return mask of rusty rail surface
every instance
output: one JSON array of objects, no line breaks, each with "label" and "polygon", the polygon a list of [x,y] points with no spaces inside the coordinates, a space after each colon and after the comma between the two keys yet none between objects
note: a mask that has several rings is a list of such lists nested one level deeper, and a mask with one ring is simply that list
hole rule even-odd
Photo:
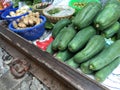
[{"label": "rusty rail surface", "polygon": [[31,67],[30,72],[40,80],[52,90],[110,90],[108,89],[99,83],[91,79],[85,75],[70,67],[65,64],[64,63],[57,60],[51,55],[48,53],[39,49],[39,48],[32,44],[32,42],[28,41],[11,31],[1,25],[0,26],[0,46],[8,51],[13,57],[18,57],[27,60],[31,65]]}]

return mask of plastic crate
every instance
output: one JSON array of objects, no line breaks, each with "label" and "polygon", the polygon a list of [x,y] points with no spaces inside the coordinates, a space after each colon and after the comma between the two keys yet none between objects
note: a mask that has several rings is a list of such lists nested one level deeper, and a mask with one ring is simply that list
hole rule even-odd
[{"label": "plastic crate", "polygon": [[45,26],[44,28],[46,20],[46,18],[45,17],[41,15],[40,17],[42,20],[43,21],[39,24],[35,26],[29,28],[21,29],[16,29],[13,27],[13,23],[11,22],[8,27],[9,27],[10,30],[13,31],[23,37],[28,40],[32,40],[30,41],[38,39],[41,35],[42,36],[45,30]]},{"label": "plastic crate", "polygon": [[1,14],[5,11],[9,9],[12,9],[13,8],[13,4],[11,2],[10,6],[7,6],[9,7],[2,9],[4,10],[0,10],[0,19],[2,19],[1,16]]},{"label": "plastic crate", "polygon": [[86,4],[89,2],[99,2],[100,4],[100,0],[70,0],[69,5],[71,7],[75,9],[76,11],[76,13],[84,7],[85,6],[80,6],[78,7],[79,6],[74,6],[74,3],[78,3],[76,2]]},{"label": "plastic crate", "polygon": [[28,12],[27,12],[24,14],[18,15],[20,16],[10,17],[5,17],[10,14],[11,11],[15,11],[14,12],[19,8],[12,8],[14,9],[10,9],[5,11],[1,14],[2,19],[6,20],[8,23],[9,23],[19,18],[28,14]]}]

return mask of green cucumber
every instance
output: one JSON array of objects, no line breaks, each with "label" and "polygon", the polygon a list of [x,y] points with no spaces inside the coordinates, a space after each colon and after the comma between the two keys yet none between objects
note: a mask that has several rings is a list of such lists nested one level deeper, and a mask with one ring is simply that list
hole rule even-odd
[{"label": "green cucumber", "polygon": [[116,36],[118,36],[115,38],[120,39],[120,28],[119,31],[118,31]]},{"label": "green cucumber", "polygon": [[95,19],[94,21],[95,27],[99,30],[104,30],[114,24],[120,17],[120,12],[119,14],[120,10],[120,6],[115,3],[109,3],[105,5],[105,6]]},{"label": "green cucumber", "polygon": [[118,0],[108,0],[107,3],[107,4],[110,3],[114,3],[120,5],[120,1]]},{"label": "green cucumber", "polygon": [[[116,35],[116,38],[119,39],[120,39],[120,29],[119,29]],[[119,22],[120,24],[120,21]]]},{"label": "green cucumber", "polygon": [[80,63],[81,63],[88,60],[97,54],[104,48],[106,43],[105,42],[104,37],[103,37],[99,35],[94,35],[89,41],[83,50],[80,51],[76,54],[75,55],[73,58],[75,62]]},{"label": "green cucumber", "polygon": [[52,44],[53,51],[54,50],[58,50],[58,46],[59,42],[62,37],[63,33],[66,32],[67,28],[65,26],[59,33],[54,40]]},{"label": "green cucumber", "polygon": [[89,65],[90,61],[89,59],[88,61],[84,62],[80,65],[80,69],[83,73],[88,74],[94,73],[93,72],[93,70],[89,69]]},{"label": "green cucumber", "polygon": [[118,40],[116,41],[103,51],[98,54],[95,58],[91,58],[93,59],[91,60],[89,68],[92,70],[98,70],[102,68],[110,63],[116,58],[119,56],[120,56],[120,40]]},{"label": "green cucumber", "polygon": [[67,28],[66,32],[64,32],[60,41],[58,45],[58,49],[62,51],[66,49],[67,49],[68,44],[73,38],[76,34],[78,32],[72,27],[74,26],[71,26],[67,27]]},{"label": "green cucumber", "polygon": [[120,23],[118,22],[114,23],[111,27],[107,28],[104,32],[104,34],[106,38],[110,38],[118,32],[120,28]]},{"label": "green cucumber", "polygon": [[100,82],[103,82],[112,72],[120,63],[120,57],[119,57],[115,59],[111,62],[111,63],[101,69],[95,73],[95,79]]},{"label": "green cucumber", "polygon": [[119,24],[120,22],[120,17],[118,20]]},{"label": "green cucumber", "polygon": [[80,65],[78,63],[74,62],[73,58],[71,58],[65,62],[66,64],[74,68],[76,68]]},{"label": "green cucumber", "polygon": [[63,28],[72,22],[68,19],[66,18],[64,19],[62,19],[55,24],[52,30],[52,36],[55,38],[57,35],[62,29]]},{"label": "green cucumber", "polygon": [[67,49],[63,51],[57,51],[59,52],[55,55],[55,59],[56,58],[61,61],[65,61],[69,59],[73,56],[73,53],[72,53]]},{"label": "green cucumber", "polygon": [[55,51],[52,49],[52,43],[50,43],[46,50],[46,52],[51,53],[49,54],[53,55]]},{"label": "green cucumber", "polygon": [[68,45],[68,49],[72,52],[77,52],[78,51],[85,46],[85,45],[89,40],[92,36],[96,34],[96,30],[91,26],[89,26],[79,31],[75,36],[70,42]]},{"label": "green cucumber", "polygon": [[53,22],[52,24],[48,19],[45,24],[45,29],[48,30],[52,30],[54,26]]},{"label": "green cucumber", "polygon": [[88,4],[79,11],[73,20],[72,23],[80,29],[90,25],[94,19],[96,15],[99,11],[101,8],[101,4],[97,2],[89,2]]},{"label": "green cucumber", "polygon": [[[92,60],[93,59],[90,59],[86,61],[82,63],[81,62],[80,69],[81,71],[86,74],[91,74],[95,71],[90,69],[90,67],[89,69],[90,63]],[[108,47],[104,47],[106,48],[101,51],[105,51]],[[93,56],[93,58],[94,58],[94,57]]]}]

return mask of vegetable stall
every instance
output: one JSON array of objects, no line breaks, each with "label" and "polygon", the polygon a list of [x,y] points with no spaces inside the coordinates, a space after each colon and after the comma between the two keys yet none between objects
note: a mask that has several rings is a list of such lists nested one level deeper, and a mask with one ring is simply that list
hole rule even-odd
[{"label": "vegetable stall", "polygon": [[[116,88],[120,89],[119,84],[120,83],[119,80],[114,80],[112,79],[116,78],[120,79],[120,75],[119,71],[120,67],[120,22],[120,1],[118,0],[109,0],[103,3],[102,4],[102,0],[101,1],[97,0],[70,0],[68,4],[68,6],[60,5],[56,6],[55,7],[54,2],[44,2],[37,0],[29,1],[25,1],[25,4],[27,8],[26,12],[22,12],[26,10],[21,11],[19,10],[24,7],[22,7],[17,8],[18,4],[19,0],[13,0],[13,9],[18,8],[15,10],[10,12],[11,9],[5,10],[1,15],[2,19],[6,20],[9,30],[10,30],[19,35],[25,39],[32,42],[35,45],[45,52],[48,52],[53,57],[57,60],[64,63],[72,68],[73,68],[99,83],[109,88],[114,90]],[[113,86],[107,85],[110,79],[111,79],[111,81],[110,85],[114,82]],[[9,12],[7,16],[5,12],[9,11]],[[115,86],[115,82],[118,84],[118,86]],[[114,77],[113,78],[114,71],[115,73]]]}]

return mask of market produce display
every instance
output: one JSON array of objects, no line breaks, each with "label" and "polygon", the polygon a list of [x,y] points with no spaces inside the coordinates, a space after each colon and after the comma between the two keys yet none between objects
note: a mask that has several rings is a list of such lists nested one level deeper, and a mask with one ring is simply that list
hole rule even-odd
[{"label": "market produce display", "polygon": [[[72,21],[74,25],[75,25],[80,29],[85,27],[91,24],[94,19],[96,15],[100,10],[102,6],[101,5],[100,3],[95,2],[91,2],[87,4],[83,9],[79,11],[73,20],[74,21]],[[106,15],[107,15],[107,14],[106,13]]]},{"label": "market produce display", "polygon": [[18,7],[19,6],[19,2],[24,1],[27,5],[31,6],[35,4],[40,3],[43,1],[41,0],[12,0],[14,4],[14,7]]},{"label": "market produce display", "polygon": [[79,68],[82,72],[86,74],[90,74],[94,72],[90,69],[89,68],[89,64],[91,61],[92,60],[88,60],[85,62],[81,63],[80,67]]},{"label": "market produce display", "polygon": [[52,56],[55,52],[52,48],[52,44],[51,42],[48,46],[47,48],[46,46],[46,52],[50,53]]},{"label": "market produce display", "polygon": [[94,22],[96,28],[100,30],[104,30],[112,25],[119,19],[120,15],[120,13],[116,13],[116,12],[120,12],[120,8],[119,4],[116,3],[118,2],[112,2],[114,3],[110,2],[112,3],[107,3],[105,6],[95,19]]},{"label": "market produce display", "polygon": [[55,38],[62,28],[66,26],[72,22],[68,19],[62,19],[56,23],[52,30],[52,36]]},{"label": "market produce display", "polygon": [[7,0],[8,1],[4,0],[0,0],[0,19],[2,19],[1,14],[5,11],[9,9],[12,9],[13,7],[13,5],[11,1]]},{"label": "market produce display", "polygon": [[48,8],[43,9],[43,15],[46,16],[46,17],[50,22],[55,23],[62,19],[66,18],[70,19],[73,15],[75,13],[75,9],[71,7],[63,5],[57,5],[59,6],[51,5],[47,7]]},{"label": "market produce display", "polygon": [[100,4],[100,0],[70,0],[69,2],[69,6],[72,6],[70,7],[75,8],[76,12],[76,13],[80,10],[86,5],[87,5],[88,2],[99,2]]},{"label": "market produce display", "polygon": [[109,64],[100,70],[95,73],[95,76],[96,80],[101,82],[105,80],[110,73],[119,65],[120,61],[120,57],[116,57],[118,58],[114,59],[114,61],[113,61]]},{"label": "market produce display", "polygon": [[43,14],[43,10],[52,4],[50,3],[52,2],[41,2],[34,4],[32,7],[33,11],[36,12],[40,12],[38,13]]},{"label": "market produce display", "polygon": [[[105,41],[103,37],[99,35],[94,35],[89,41],[85,47],[84,49],[79,52],[73,57],[75,61],[75,62],[80,63],[84,62],[84,61],[88,60],[92,57],[99,53],[104,47],[105,45]],[[99,44],[98,45],[98,43],[99,43]]]},{"label": "market produce display", "polygon": [[[95,78],[97,81],[102,82],[106,79],[111,72],[120,64],[120,60],[119,58],[120,54],[119,49],[120,51],[120,41],[118,37],[120,37],[120,25],[119,21],[118,21],[120,17],[120,13],[116,13],[116,12],[120,12],[120,6],[118,1],[116,0],[109,0],[103,8],[100,3],[96,2],[93,2],[86,4],[86,6],[81,9],[71,20],[71,22],[66,24],[66,20],[62,19],[62,20],[57,22],[54,26],[52,30],[52,34],[54,38],[54,40],[50,45],[48,48],[47,52],[54,56],[57,59],[61,61],[74,68],[80,69],[83,73],[88,74],[92,74]],[[113,44],[109,44],[105,41],[110,38],[114,39]],[[63,22],[63,26],[62,24]]]},{"label": "market produce display", "polygon": [[8,26],[9,30],[13,31],[14,32],[19,35],[28,40],[32,40],[31,41],[35,40],[39,38],[44,34],[45,30],[46,17],[45,17],[41,15],[40,16],[38,12],[34,13],[33,12],[29,12],[29,14],[25,15],[22,16],[24,17],[20,17],[15,20],[11,22],[10,23]]},{"label": "market produce display", "polygon": [[80,67],[79,66],[79,64],[75,62],[73,58],[69,58],[71,59],[68,59],[65,63],[70,66],[74,68]]},{"label": "market produce display", "polygon": [[[58,47],[58,49],[62,51],[66,49],[67,49],[68,44],[69,44],[72,39],[76,34],[76,30],[74,29],[72,25],[71,25],[67,27],[65,32],[63,33],[61,37],[62,37],[59,42]],[[64,39],[63,40],[63,38],[64,38]]]},{"label": "market produce display", "polygon": [[94,58],[92,58],[92,62],[91,60],[89,67],[91,70],[98,70],[104,67],[110,63],[116,58],[120,56],[120,51],[119,53],[120,47],[120,40],[118,40],[116,41],[105,50],[99,54]]},{"label": "market produce display", "polygon": [[58,46],[60,41],[62,38],[63,33],[66,32],[67,27],[64,27],[59,33],[54,40],[52,44],[53,51],[54,50],[58,50]]},{"label": "market produce display", "polygon": [[[109,0],[103,7],[100,2],[96,2],[82,3],[78,2],[74,3],[74,6],[81,7],[83,7],[76,14],[74,10],[74,9],[70,7],[68,7],[62,6],[64,7],[58,6],[48,7],[49,3],[41,3],[40,4],[41,0],[32,0],[30,4],[31,5],[36,5],[35,8],[38,9],[44,9],[44,13],[35,12],[29,11],[29,8],[25,8],[25,7],[20,8],[14,12],[11,11],[6,17],[11,17],[18,16],[27,12],[29,12],[29,14],[25,16],[23,16],[15,21],[12,22],[12,26],[10,26],[20,33],[21,32],[24,34],[28,31],[26,35],[30,35],[29,36],[28,40],[35,40],[38,47],[45,51],[49,53],[58,60],[63,62],[72,67],[80,70],[87,75],[92,74],[96,80],[96,81],[103,82],[108,76],[120,63],[120,32],[120,2],[117,0]],[[42,42],[36,40],[37,39],[43,34],[45,29],[44,30],[44,25],[46,21],[46,17],[48,19],[46,24],[45,27],[50,28],[52,33],[51,40],[42,41]],[[112,44],[108,44],[106,40],[107,40],[110,39],[114,40]],[[29,39],[33,34],[34,31],[35,33],[33,39]],[[38,25],[40,25],[40,27],[38,27],[33,29],[31,28]],[[15,2],[18,2],[21,0],[16,0]],[[36,32],[37,30],[39,31],[43,31],[43,32]],[[14,3],[14,6],[19,6],[15,4],[16,3]],[[28,1],[24,1],[27,2],[26,4],[30,2]],[[34,39],[35,35],[36,36],[38,37]],[[39,24],[43,23],[42,26]],[[43,18],[41,14],[45,15],[43,16]],[[30,33],[30,28],[32,29]]]},{"label": "market produce display", "polygon": [[[4,0],[2,1],[0,1],[0,10],[2,10],[10,6],[11,5],[10,2],[4,2]],[[3,5],[3,3],[4,3],[4,4]]]},{"label": "market produce display", "polygon": [[120,23],[118,22],[115,23],[105,30],[103,33],[104,34],[106,38],[111,38],[114,34],[118,33],[118,32],[120,28]]},{"label": "market produce display", "polygon": [[9,15],[5,16],[8,17],[13,17],[21,15],[26,13],[30,11],[30,8],[28,6],[24,6],[20,8],[15,11],[10,11]]},{"label": "market produce display", "polygon": [[92,36],[96,34],[96,33],[95,29],[91,26],[89,26],[79,31],[75,36],[74,38],[73,36],[73,38],[68,45],[68,49],[72,52],[76,52],[83,48],[84,46]]},{"label": "market produce display", "polygon": [[68,6],[49,6],[49,7],[44,9],[43,12],[43,13],[45,16],[58,17],[64,17],[69,16],[74,13],[74,9]]},{"label": "market produce display", "polygon": [[63,51],[59,51],[55,56],[55,58],[58,58],[56,59],[64,61],[70,59],[73,55],[73,53],[72,53],[67,49]]},{"label": "market produce display", "polygon": [[27,27],[32,27],[41,23],[42,21],[43,20],[39,18],[39,13],[37,11],[36,13],[30,12],[28,15],[24,16],[23,15],[21,19],[17,19],[17,23],[16,21],[13,21],[13,24],[14,28],[18,29],[29,28]]},{"label": "market produce display", "polygon": [[49,4],[48,2],[45,2],[41,3],[36,4],[35,8],[36,6],[36,9],[42,9],[46,8]]},{"label": "market produce display", "polygon": [[86,4],[87,3],[75,2],[74,1],[73,6],[78,7],[84,7]]}]

